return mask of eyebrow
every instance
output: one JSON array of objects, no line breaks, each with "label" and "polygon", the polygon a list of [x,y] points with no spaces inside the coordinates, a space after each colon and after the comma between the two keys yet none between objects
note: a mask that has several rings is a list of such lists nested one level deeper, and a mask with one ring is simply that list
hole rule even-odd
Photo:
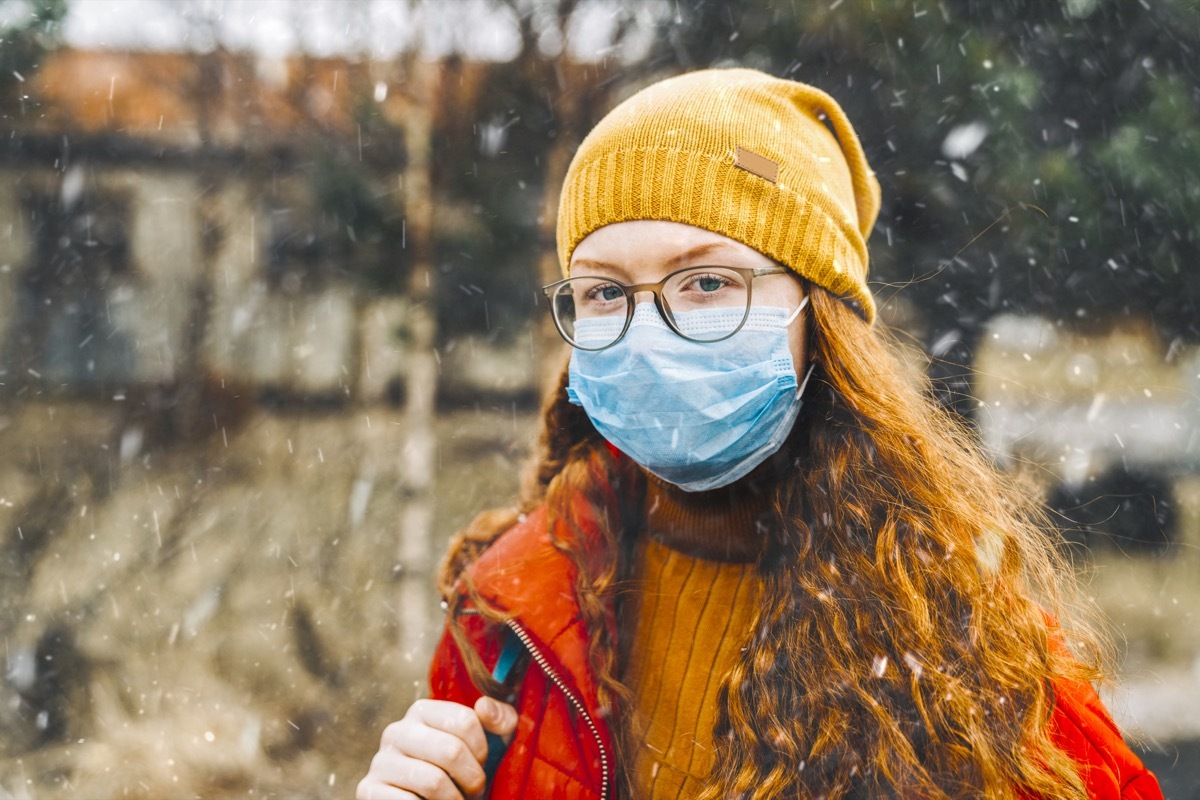
[{"label": "eyebrow", "polygon": [[[695,246],[662,262],[668,270],[717,251],[726,250],[733,251],[730,245],[724,242],[718,241]],[[628,279],[628,273],[620,266],[609,262],[583,258],[575,261],[572,265],[572,270],[582,267],[593,269],[598,269],[620,274]]]},{"label": "eyebrow", "polygon": [[680,265],[697,258],[708,255],[714,251],[731,249],[730,245],[722,241],[716,241],[705,244],[699,245],[690,249],[667,260],[665,264],[668,268]]},{"label": "eyebrow", "polygon": [[629,276],[627,272],[621,267],[615,264],[609,262],[585,258],[572,261],[570,268],[570,272],[575,273],[579,268],[584,268],[612,273],[616,273],[618,278],[624,279],[624,282],[628,282]]}]

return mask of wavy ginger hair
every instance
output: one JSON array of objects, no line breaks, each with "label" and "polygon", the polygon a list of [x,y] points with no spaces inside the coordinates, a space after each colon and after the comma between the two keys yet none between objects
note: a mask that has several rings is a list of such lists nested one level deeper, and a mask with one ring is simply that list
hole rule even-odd
[{"label": "wavy ginger hair", "polygon": [[[863,322],[845,303],[818,287],[812,287],[810,353],[817,366],[806,391],[804,408],[780,456],[787,467],[773,489],[774,519],[757,567],[764,583],[760,611],[740,658],[723,682],[715,741],[715,764],[702,799],[805,797],[1007,798],[1030,792],[1046,799],[1087,797],[1073,761],[1056,746],[1046,730],[1055,679],[1092,681],[1107,677],[1108,642],[1088,610],[1035,502],[991,467],[961,423],[933,401],[923,378],[910,375],[888,334]],[[622,508],[619,498],[640,498],[640,473],[612,457],[582,410],[566,402],[564,376],[544,409],[540,452],[523,492],[521,512],[545,502],[552,515],[566,519],[567,500],[582,494],[607,523],[602,542],[555,542],[578,566],[576,593],[591,633],[591,655],[604,701],[616,704],[619,764],[629,748],[627,698],[604,617],[621,598],[622,578],[628,575],[641,506]],[[453,586],[467,564],[514,521],[517,511],[485,512],[454,542],[440,581],[449,602],[458,603]],[[459,631],[459,643],[477,684],[486,692],[498,689]]]}]

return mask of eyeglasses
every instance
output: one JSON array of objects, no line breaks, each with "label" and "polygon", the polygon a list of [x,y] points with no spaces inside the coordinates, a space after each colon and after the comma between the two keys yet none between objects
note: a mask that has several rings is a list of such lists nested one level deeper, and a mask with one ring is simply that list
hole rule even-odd
[{"label": "eyeglasses", "polygon": [[[634,316],[636,292],[652,292],[658,312],[673,332],[687,340],[704,343],[724,340],[738,332],[745,324],[751,305],[753,278],[788,272],[781,266],[757,268],[717,266],[693,266],[671,273],[659,282],[628,285],[609,278],[594,276],[573,277],[542,287],[550,304],[553,318],[558,331],[569,344],[581,350],[601,350],[616,344],[626,333]],[[704,325],[691,325],[675,316],[704,310],[718,312],[704,315]]]}]

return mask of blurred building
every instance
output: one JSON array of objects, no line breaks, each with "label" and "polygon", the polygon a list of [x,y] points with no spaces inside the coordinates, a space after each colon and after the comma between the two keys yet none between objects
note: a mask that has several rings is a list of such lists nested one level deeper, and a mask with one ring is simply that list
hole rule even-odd
[{"label": "blurred building", "polygon": [[[402,65],[300,57],[273,59],[219,50],[204,54],[61,50],[52,54],[24,86],[15,129],[0,144],[0,369],[7,392],[53,389],[118,391],[129,385],[168,385],[196,375],[307,396],[382,397],[403,370],[404,298],[371,291],[363,273],[405,270],[401,192],[406,157],[400,131],[409,106]],[[356,191],[377,205],[374,227],[364,232],[334,206]],[[381,241],[380,228],[399,230],[400,242]],[[460,97],[475,90],[473,81],[459,81],[454,89]]]}]

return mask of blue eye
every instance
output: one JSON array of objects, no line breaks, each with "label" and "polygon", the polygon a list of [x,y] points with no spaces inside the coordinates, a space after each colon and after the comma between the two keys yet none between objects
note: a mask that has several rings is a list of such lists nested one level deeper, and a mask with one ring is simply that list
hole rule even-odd
[{"label": "blue eye", "polygon": [[610,285],[600,289],[600,295],[603,300],[610,302],[619,299],[622,295],[621,290],[617,287]]},{"label": "blue eye", "polygon": [[713,292],[717,291],[722,287],[723,283],[720,279],[714,276],[702,276],[697,282],[699,289],[704,292]]}]

